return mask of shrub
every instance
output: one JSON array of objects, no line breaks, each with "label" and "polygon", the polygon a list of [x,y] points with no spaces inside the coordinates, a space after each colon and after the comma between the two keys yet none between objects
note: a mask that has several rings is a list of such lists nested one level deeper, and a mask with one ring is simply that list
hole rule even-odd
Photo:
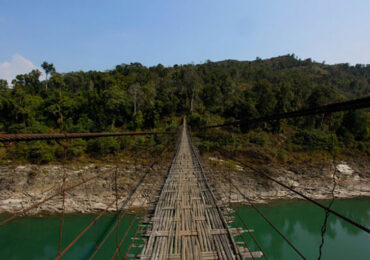
[{"label": "shrub", "polygon": [[86,150],[87,146],[87,142],[85,140],[81,139],[74,139],[72,143],[68,148],[68,152],[67,153],[69,157],[78,156],[82,155]]},{"label": "shrub", "polygon": [[313,129],[311,130],[302,130],[298,132],[294,135],[292,140],[294,144],[298,146],[297,148],[299,148],[309,150],[324,150],[333,151],[337,149],[338,147],[338,141],[335,135],[334,136],[334,140],[332,135],[323,131],[317,129]]},{"label": "shrub", "polygon": [[370,142],[360,142],[357,147],[359,151],[368,153],[369,155],[370,153]]},{"label": "shrub", "polygon": [[267,143],[268,142],[266,134],[262,132],[257,132],[259,133],[252,133],[249,137],[249,142],[252,143],[262,146],[265,146]]},{"label": "shrub", "polygon": [[201,153],[202,152],[209,152],[213,150],[214,144],[212,141],[206,140],[204,140],[196,144],[197,146]]},{"label": "shrub", "polygon": [[279,160],[283,162],[287,162],[289,158],[289,153],[286,151],[282,149],[281,149],[277,152],[277,156]]},{"label": "shrub", "polygon": [[189,126],[193,129],[198,129],[201,125],[201,119],[199,115],[200,114],[194,113],[193,113],[187,117],[187,122]]},{"label": "shrub", "polygon": [[98,154],[105,155],[112,153],[113,153],[118,150],[118,144],[115,138],[113,137],[106,137],[102,138],[97,138],[89,140],[87,144],[87,152],[94,154]]},{"label": "shrub", "polygon": [[41,164],[46,163],[52,161],[55,157],[55,147],[52,145],[50,145],[44,141],[36,141],[30,143],[26,146],[27,152],[27,159],[32,163]]}]

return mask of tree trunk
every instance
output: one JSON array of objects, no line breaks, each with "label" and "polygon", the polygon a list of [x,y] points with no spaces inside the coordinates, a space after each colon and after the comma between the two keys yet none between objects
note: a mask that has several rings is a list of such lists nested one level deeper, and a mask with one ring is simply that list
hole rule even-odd
[{"label": "tree trunk", "polygon": [[134,117],[136,115],[137,109],[137,90],[135,85],[134,92]]},{"label": "tree trunk", "polygon": [[59,114],[61,127],[63,127],[63,115],[61,111],[60,110]]},{"label": "tree trunk", "polygon": [[48,76],[47,72],[45,75],[46,75],[45,80],[45,89],[47,90]]},{"label": "tree trunk", "polygon": [[193,112],[194,100],[195,90],[193,87],[192,94],[190,107],[190,111]]}]

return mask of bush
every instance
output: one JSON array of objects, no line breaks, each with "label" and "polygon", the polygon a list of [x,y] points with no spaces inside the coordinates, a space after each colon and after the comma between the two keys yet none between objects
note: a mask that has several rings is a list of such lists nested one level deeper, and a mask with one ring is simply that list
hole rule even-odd
[{"label": "bush", "polygon": [[163,144],[159,144],[154,147],[154,151],[152,153],[153,156],[157,156],[162,154],[161,153],[165,150],[166,146]]},{"label": "bush", "polygon": [[289,158],[289,153],[286,151],[282,149],[278,151],[277,154],[277,158],[278,156],[279,161],[283,162],[287,162]]},{"label": "bush", "polygon": [[338,141],[336,137],[336,135],[334,135],[334,141],[332,135],[323,131],[317,129],[314,129],[310,130],[302,130],[293,135],[292,142],[300,148],[311,150],[322,150],[333,151],[337,149],[338,147]]},{"label": "bush", "polygon": [[209,152],[213,150],[215,145],[212,141],[206,140],[204,140],[198,143],[196,143],[196,145],[201,153],[205,152]]},{"label": "bush", "polygon": [[78,156],[82,155],[86,150],[87,146],[87,144],[86,140],[80,139],[74,139],[72,143],[68,148],[68,152],[67,153],[69,157]]},{"label": "bush", "polygon": [[344,137],[346,138],[349,134],[350,133],[356,141],[361,141],[368,140],[370,136],[370,132],[369,123],[370,122],[369,115],[367,112],[361,111],[347,111],[343,118],[343,121],[340,127],[337,131],[339,135]]},{"label": "bush", "polygon": [[87,144],[87,152],[94,154],[98,154],[105,155],[112,153],[113,153],[118,150],[118,144],[115,138],[113,137],[106,137],[102,138],[97,138],[89,140]]},{"label": "bush", "polygon": [[267,143],[268,142],[266,134],[262,132],[257,132],[259,133],[254,133],[249,136],[249,142],[252,143],[259,145],[264,147]]},{"label": "bush", "polygon": [[365,153],[370,154],[370,142],[360,142],[357,147],[359,151],[363,152],[367,152]]},{"label": "bush", "polygon": [[190,127],[190,128],[194,129],[198,129],[201,125],[201,119],[199,115],[200,114],[194,113],[193,113],[187,117],[187,122]]},{"label": "bush", "polygon": [[29,143],[26,147],[26,156],[28,160],[32,163],[41,164],[46,163],[52,161],[55,157],[55,147],[52,145],[50,145],[44,141],[36,141]]}]

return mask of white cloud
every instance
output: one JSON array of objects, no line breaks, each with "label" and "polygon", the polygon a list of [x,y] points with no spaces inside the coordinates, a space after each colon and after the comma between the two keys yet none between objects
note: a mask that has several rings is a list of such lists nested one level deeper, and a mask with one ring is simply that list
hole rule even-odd
[{"label": "white cloud", "polygon": [[[31,61],[18,54],[14,54],[11,59],[10,61],[7,61],[0,63],[0,79],[4,79],[8,81],[9,84],[14,79],[16,75],[21,74],[25,74],[30,72],[35,69],[42,71],[39,67],[35,66]],[[42,80],[45,77],[41,76]]]}]

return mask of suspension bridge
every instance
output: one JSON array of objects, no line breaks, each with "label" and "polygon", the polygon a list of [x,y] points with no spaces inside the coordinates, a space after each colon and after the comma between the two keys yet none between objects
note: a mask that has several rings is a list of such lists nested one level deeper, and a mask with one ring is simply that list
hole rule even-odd
[{"label": "suspension bridge", "polygon": [[[263,251],[263,246],[253,236],[253,231],[242,218],[243,227],[233,227],[229,225],[234,221],[235,215],[230,208],[222,204],[218,193],[213,187],[210,177],[212,172],[202,161],[197,150],[192,141],[190,132],[185,118],[179,131],[175,151],[162,186],[157,196],[151,192],[146,199],[152,201],[153,210],[143,217],[136,215],[121,238],[118,238],[120,222],[126,213],[125,208],[137,198],[146,196],[140,190],[145,184],[149,184],[147,179],[155,163],[151,164],[147,170],[143,171],[138,181],[124,198],[119,192],[118,173],[117,168],[113,173],[113,187],[112,191],[115,198],[87,225],[80,232],[66,247],[62,248],[66,193],[94,179],[102,177],[105,173],[101,173],[77,183],[68,184],[65,172],[61,189],[35,203],[29,207],[23,209],[0,222],[0,228],[8,223],[24,216],[44,203],[53,199],[60,198],[62,202],[59,232],[59,247],[54,259],[61,259],[99,220],[107,212],[114,208],[116,213],[116,222],[95,247],[89,259],[94,258],[112,233],[116,229],[116,245],[111,259],[118,257],[124,259],[207,259],[244,259],[269,258]],[[120,132],[116,133],[85,133],[63,134],[0,134],[0,141],[4,143],[37,140],[51,140],[81,138],[94,138],[110,136],[121,136],[175,134],[171,132]],[[291,117],[333,113],[340,111],[370,107],[370,98],[366,98],[355,101],[339,103],[312,109],[274,115],[270,117],[253,119],[254,122],[274,120]],[[369,228],[314,200],[266,174],[254,169],[268,180],[276,183],[293,192],[324,210],[327,218],[328,214],[332,214],[370,234]],[[297,253],[297,257],[307,259],[304,255],[258,208],[226,175],[226,180],[243,196],[256,211],[286,242]],[[248,234],[258,247],[259,251],[252,251],[242,233]],[[140,224],[133,237],[129,237],[128,233],[136,219],[140,219]],[[233,123],[209,126],[204,126],[210,128],[231,125],[241,125],[247,123],[239,120]],[[130,245],[126,251],[122,252],[121,248],[124,241],[131,239]],[[140,253],[132,253],[132,248],[141,248]],[[241,242],[237,237],[244,238]]]}]

